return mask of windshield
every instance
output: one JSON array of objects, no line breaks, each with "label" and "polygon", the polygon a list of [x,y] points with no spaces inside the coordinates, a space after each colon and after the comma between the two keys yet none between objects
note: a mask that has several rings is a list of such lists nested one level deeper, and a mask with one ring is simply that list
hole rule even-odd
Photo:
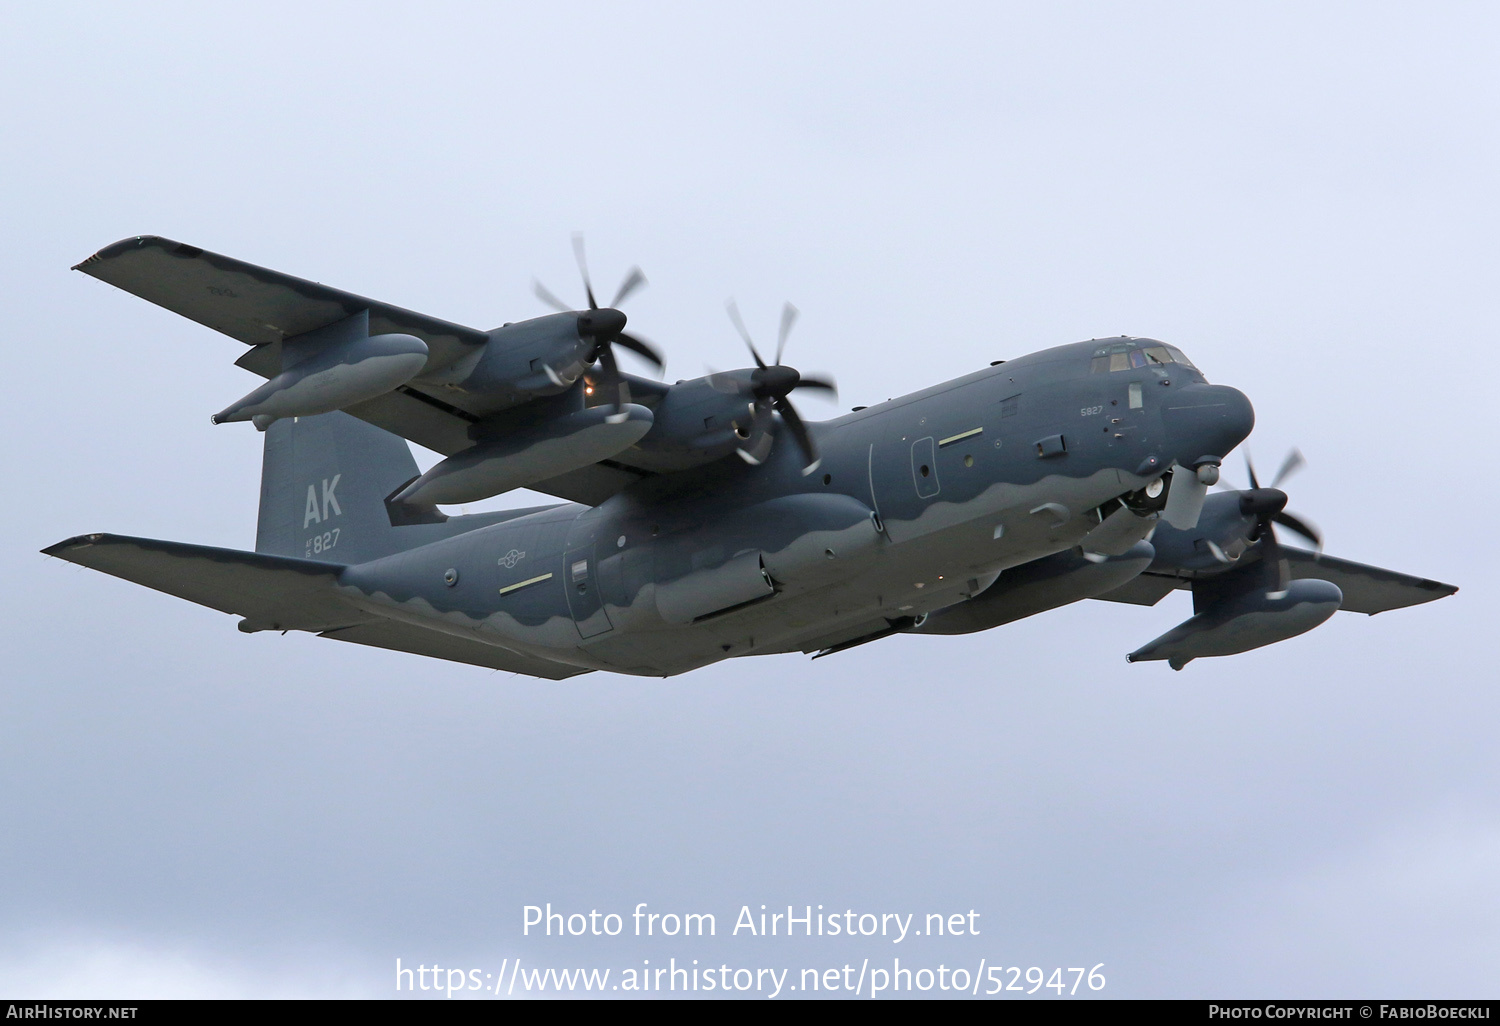
[{"label": "windshield", "polygon": [[1091,373],[1106,373],[1132,370],[1154,366],[1181,365],[1196,371],[1197,369],[1180,350],[1151,339],[1126,339],[1099,346],[1094,350],[1091,363]]}]

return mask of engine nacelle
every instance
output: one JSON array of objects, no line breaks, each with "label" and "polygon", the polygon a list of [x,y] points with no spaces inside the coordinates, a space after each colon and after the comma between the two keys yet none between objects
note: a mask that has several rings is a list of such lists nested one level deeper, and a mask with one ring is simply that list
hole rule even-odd
[{"label": "engine nacelle", "polygon": [[673,384],[654,406],[655,426],[641,442],[632,462],[652,470],[664,472],[689,468],[727,456],[750,436],[753,412],[747,398],[715,390],[706,377]]},{"label": "engine nacelle", "polygon": [[368,310],[322,328],[284,341],[282,350],[283,372],[211,418],[214,424],[252,420],[260,431],[279,418],[329,413],[383,394],[413,379],[428,361],[428,346],[420,339],[406,334],[369,335]]},{"label": "engine nacelle", "polygon": [[1127,656],[1128,661],[1165,660],[1177,671],[1196,658],[1236,654],[1295,637],[1322,624],[1338,610],[1344,598],[1338,586],[1323,580],[1305,579],[1289,581],[1283,589],[1271,591],[1257,589],[1222,596],[1199,611],[1195,616]]},{"label": "engine nacelle", "polygon": [[580,337],[577,313],[557,313],[510,324],[489,332],[489,341],[451,365],[423,376],[419,384],[449,387],[490,400],[496,410],[516,405],[536,396],[556,395],[569,389],[586,370],[593,343]]},{"label": "engine nacelle", "polygon": [[913,633],[940,634],[961,634],[978,632],[1113,590],[1134,578],[1149,565],[1155,555],[1150,542],[1140,541],[1118,556],[1085,558],[1072,549],[1003,571],[990,587],[969,600],[934,612],[920,625],[909,629]]}]

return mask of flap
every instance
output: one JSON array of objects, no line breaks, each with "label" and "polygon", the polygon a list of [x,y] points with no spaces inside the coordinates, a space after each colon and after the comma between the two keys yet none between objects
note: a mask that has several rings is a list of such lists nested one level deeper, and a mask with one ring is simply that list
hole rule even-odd
[{"label": "flap", "polygon": [[321,636],[337,640],[458,662],[553,680],[559,680],[594,671],[589,669],[518,654],[502,648],[395,621],[382,621],[324,632]]},{"label": "flap", "polygon": [[1171,576],[1142,573],[1113,590],[1093,597],[1100,600],[1150,606],[1155,605],[1172,590],[1180,588],[1187,589],[1192,581]]}]

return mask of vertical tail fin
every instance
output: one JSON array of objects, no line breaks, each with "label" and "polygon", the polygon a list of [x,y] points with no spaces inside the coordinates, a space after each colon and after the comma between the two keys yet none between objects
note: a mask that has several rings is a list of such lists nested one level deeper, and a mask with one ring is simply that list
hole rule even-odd
[{"label": "vertical tail fin", "polygon": [[325,414],[277,420],[266,429],[256,551],[352,565],[376,559],[445,538],[551,507],[536,507],[448,517],[433,506],[388,505],[387,500],[419,475],[418,467],[406,440],[340,411]]},{"label": "vertical tail fin", "polygon": [[[350,564],[372,560],[452,533],[434,506],[429,515],[395,525],[384,500],[419,474],[417,465],[405,440],[344,413],[334,413],[278,420],[266,429],[256,551]],[[422,523],[426,529],[412,530]]]}]

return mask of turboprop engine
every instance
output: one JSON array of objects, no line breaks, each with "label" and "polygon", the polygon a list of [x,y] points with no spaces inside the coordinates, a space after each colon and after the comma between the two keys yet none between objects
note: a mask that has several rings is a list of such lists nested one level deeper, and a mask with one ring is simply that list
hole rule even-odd
[{"label": "turboprop engine", "polygon": [[282,372],[210,419],[214,424],[250,420],[262,431],[277,419],[331,412],[383,394],[413,379],[428,361],[428,347],[422,340],[407,334],[369,335],[369,312],[365,310],[320,329],[284,340],[282,351]]}]

